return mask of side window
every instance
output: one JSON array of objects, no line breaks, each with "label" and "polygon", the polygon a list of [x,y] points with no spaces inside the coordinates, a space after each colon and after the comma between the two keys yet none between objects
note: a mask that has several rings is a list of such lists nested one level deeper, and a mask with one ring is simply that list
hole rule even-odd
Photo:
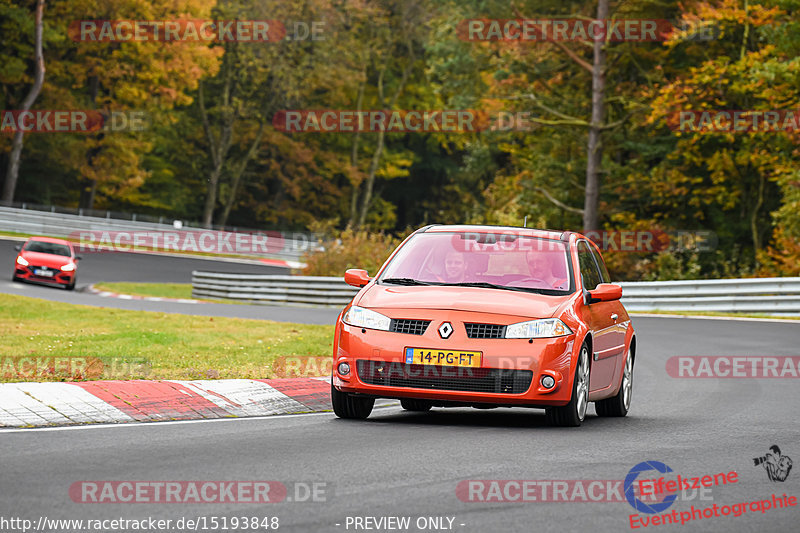
[{"label": "side window", "polygon": [[600,274],[601,283],[611,283],[610,276],[608,272],[607,268],[602,257],[596,249],[591,248],[592,253],[594,257],[599,268]]},{"label": "side window", "polygon": [[586,290],[593,290],[601,281],[601,277],[589,246],[584,241],[578,241],[578,255],[580,271],[583,278]]}]

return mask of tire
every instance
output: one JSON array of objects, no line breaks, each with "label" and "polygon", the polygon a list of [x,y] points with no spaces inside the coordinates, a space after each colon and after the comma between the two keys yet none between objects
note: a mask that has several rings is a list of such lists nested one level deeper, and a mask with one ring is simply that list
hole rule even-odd
[{"label": "tire", "polygon": [[12,282],[16,282],[18,283],[22,281],[21,278],[17,277],[16,275],[12,275]]},{"label": "tire", "polygon": [[588,345],[584,343],[581,349],[573,381],[572,396],[569,403],[566,406],[546,408],[546,417],[550,425],[561,427],[576,427],[581,425],[585,417],[588,406],[588,398],[590,373],[589,352]]},{"label": "tire", "polygon": [[630,409],[632,395],[634,358],[629,349],[627,356],[620,389],[616,395],[610,398],[595,402],[595,407],[597,415],[603,417],[625,417]]},{"label": "tire", "polygon": [[401,399],[401,404],[402,408],[408,411],[417,412],[424,412],[428,411],[433,407],[430,401],[424,400],[405,398],[407,399]]},{"label": "tire", "polygon": [[374,405],[374,398],[365,398],[357,397],[347,393],[339,391],[331,383],[331,397],[333,409],[337,417],[345,419],[366,419],[370,414]]},{"label": "tire", "polygon": [[66,290],[71,291],[75,289],[76,280],[73,278],[72,282],[66,286],[65,287]]}]

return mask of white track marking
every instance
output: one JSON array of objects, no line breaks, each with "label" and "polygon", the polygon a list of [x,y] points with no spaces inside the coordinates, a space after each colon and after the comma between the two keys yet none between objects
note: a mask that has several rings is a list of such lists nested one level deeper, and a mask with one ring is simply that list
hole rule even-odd
[{"label": "white track marking", "polygon": [[258,416],[307,410],[307,408],[283,393],[268,385],[258,381],[243,379],[225,379],[219,380],[173,381],[186,387],[232,414],[238,416]]},{"label": "white track marking", "polygon": [[7,413],[20,420],[26,425],[43,425],[52,423],[63,424],[70,424],[72,421],[52,408],[38,400],[26,394],[19,384],[13,383],[0,384],[0,404]]},{"label": "white track marking", "polygon": [[100,399],[79,386],[67,383],[18,383],[19,389],[29,394],[41,402],[52,407],[61,414],[75,422],[130,422],[134,419],[115,407]]}]

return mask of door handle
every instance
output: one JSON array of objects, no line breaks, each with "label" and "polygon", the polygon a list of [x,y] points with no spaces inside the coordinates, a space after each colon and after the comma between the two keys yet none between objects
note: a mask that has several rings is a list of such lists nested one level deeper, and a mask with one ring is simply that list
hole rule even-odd
[{"label": "door handle", "polygon": [[618,314],[614,313],[612,315],[611,313],[611,318],[616,321],[618,318]]}]

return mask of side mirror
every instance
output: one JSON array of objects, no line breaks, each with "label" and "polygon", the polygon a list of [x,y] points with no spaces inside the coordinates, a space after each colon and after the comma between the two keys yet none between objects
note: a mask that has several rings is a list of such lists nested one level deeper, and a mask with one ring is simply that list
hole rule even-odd
[{"label": "side mirror", "polygon": [[20,250],[21,252],[22,246],[23,245],[16,245],[15,244],[14,249],[19,252]]},{"label": "side mirror", "polygon": [[344,277],[344,281],[348,284],[352,286],[360,288],[365,286],[369,283],[370,279],[367,271],[362,269],[348,269],[345,273]]},{"label": "side mirror", "polygon": [[612,301],[621,299],[622,295],[622,287],[615,284],[604,283],[596,285],[598,286],[589,292],[590,303],[601,301]]},{"label": "side mirror", "polygon": [[75,258],[76,261],[82,260],[83,258],[82,256],[78,255],[76,255]]}]

